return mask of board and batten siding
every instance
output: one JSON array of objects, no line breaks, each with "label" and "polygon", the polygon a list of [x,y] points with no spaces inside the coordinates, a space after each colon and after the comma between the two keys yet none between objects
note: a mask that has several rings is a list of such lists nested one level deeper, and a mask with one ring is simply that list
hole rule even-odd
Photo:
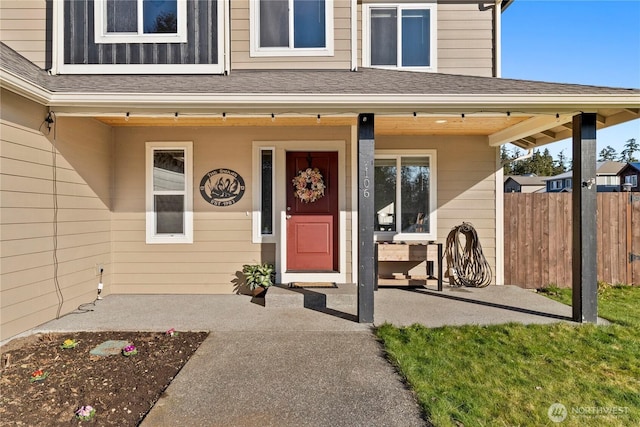
[{"label": "board and batten siding", "polygon": [[[467,136],[376,136],[376,150],[400,150],[433,149],[437,151],[437,169],[436,173],[437,185],[437,242],[446,244],[446,239],[452,228],[466,222],[471,222],[477,232],[485,256],[494,274],[493,284],[495,281],[496,255],[496,205],[495,198],[496,148],[487,146],[485,137]],[[412,274],[419,276],[425,274],[425,266],[420,264]]]},{"label": "board and batten siding", "polygon": [[[176,127],[121,127],[115,129],[114,187],[112,237],[114,272],[111,293],[164,294],[231,294],[238,291],[238,285],[243,279],[241,265],[275,261],[275,243],[252,243],[252,213],[253,209],[252,166],[252,141],[303,141],[312,135],[314,140],[350,140],[349,127],[332,128],[275,127],[202,127],[198,128]],[[192,244],[145,244],[145,144],[149,141],[193,141],[193,176],[194,240]],[[243,178],[246,188],[244,195],[236,204],[225,207],[213,206],[203,199],[199,190],[200,180],[210,171],[219,168],[233,169]],[[347,239],[347,260],[351,258],[351,239]],[[349,223],[347,233],[351,230]]]},{"label": "board and batten siding", "polygon": [[64,64],[218,64],[218,37],[224,33],[217,30],[217,0],[209,0],[187,1],[187,43],[94,43],[94,0],[64,0]]},{"label": "board and batten siding", "polygon": [[[494,76],[494,55],[493,24],[494,16],[493,7],[486,7],[486,2],[461,1],[449,3],[442,2],[438,3],[437,43],[438,47],[438,56],[437,73],[469,75],[490,77]],[[358,26],[357,30],[358,38],[358,66],[362,67],[362,18],[362,4],[358,2]],[[363,0],[363,3],[375,3]]]},{"label": "board and batten siding", "polygon": [[289,56],[267,57],[250,57],[250,11],[249,0],[232,0],[230,14],[231,20],[231,68],[236,70],[245,69],[343,69],[347,70],[351,68],[351,0],[334,0],[334,56]]},{"label": "board and batten siding", "polygon": [[[2,91],[2,118],[0,122],[1,147],[0,156],[0,204],[2,208],[0,220],[0,259],[1,341],[55,318],[59,308],[58,285],[63,303],[60,309],[60,316],[69,313],[81,304],[93,301],[97,294],[98,277],[96,265],[104,266],[104,295],[109,293],[111,258],[110,212],[107,206],[62,153],[69,148],[67,137],[60,133],[56,139],[57,153],[55,157],[56,188],[57,197],[54,198],[54,159],[51,142],[38,129],[45,116],[44,109],[12,94]],[[104,126],[91,121],[73,131],[85,135],[81,142],[84,147],[74,147],[82,161],[95,166],[97,170],[109,168],[111,131]],[[103,188],[109,188],[109,178],[104,176]],[[54,200],[57,201],[57,224],[55,218]],[[27,123],[36,117],[39,124]]]},{"label": "board and batten siding", "polygon": [[46,0],[0,0],[0,40],[8,46],[41,68],[45,68],[47,59],[50,55],[51,46],[46,41]]}]

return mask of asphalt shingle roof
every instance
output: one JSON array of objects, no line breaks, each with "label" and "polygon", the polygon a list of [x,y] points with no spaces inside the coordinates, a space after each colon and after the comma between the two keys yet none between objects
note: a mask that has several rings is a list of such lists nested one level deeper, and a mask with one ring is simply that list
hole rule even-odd
[{"label": "asphalt shingle roof", "polygon": [[50,75],[4,44],[0,42],[0,68],[17,75],[52,92],[109,93],[198,93],[221,94],[393,94],[420,95],[530,95],[534,94],[563,95],[577,94],[610,95],[640,95],[640,89],[629,89],[496,78],[433,73],[422,73],[402,71],[362,68],[355,72],[344,70],[237,70],[226,76],[218,75]]}]

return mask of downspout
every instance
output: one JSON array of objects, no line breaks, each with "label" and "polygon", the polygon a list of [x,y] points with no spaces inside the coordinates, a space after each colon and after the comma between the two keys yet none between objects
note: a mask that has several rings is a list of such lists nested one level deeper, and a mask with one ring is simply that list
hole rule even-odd
[{"label": "downspout", "polygon": [[502,0],[496,0],[494,10],[494,77],[501,78],[501,22],[502,6],[501,8]]},{"label": "downspout", "polygon": [[351,71],[357,71],[358,67],[357,62],[357,49],[358,45],[357,34],[357,0],[352,0],[351,3]]}]

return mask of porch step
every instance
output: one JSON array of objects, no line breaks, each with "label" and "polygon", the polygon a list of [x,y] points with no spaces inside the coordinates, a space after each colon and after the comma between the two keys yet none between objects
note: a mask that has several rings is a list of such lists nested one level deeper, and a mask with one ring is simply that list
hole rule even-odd
[{"label": "porch step", "polygon": [[269,288],[265,296],[265,307],[270,308],[302,308],[321,309],[325,308],[336,309],[355,308],[357,301],[357,289],[356,284],[338,284],[336,288],[290,288],[285,285],[276,285]]}]

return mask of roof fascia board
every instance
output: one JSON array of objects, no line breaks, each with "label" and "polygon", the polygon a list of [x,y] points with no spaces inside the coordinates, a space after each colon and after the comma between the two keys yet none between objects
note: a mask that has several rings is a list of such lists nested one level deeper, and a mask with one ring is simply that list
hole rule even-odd
[{"label": "roof fascia board", "polygon": [[489,146],[494,147],[509,143],[549,129],[558,126],[559,122],[565,123],[572,120],[573,114],[561,114],[559,117],[547,115],[533,117],[529,119],[508,128],[499,131],[492,134],[487,137]]}]

